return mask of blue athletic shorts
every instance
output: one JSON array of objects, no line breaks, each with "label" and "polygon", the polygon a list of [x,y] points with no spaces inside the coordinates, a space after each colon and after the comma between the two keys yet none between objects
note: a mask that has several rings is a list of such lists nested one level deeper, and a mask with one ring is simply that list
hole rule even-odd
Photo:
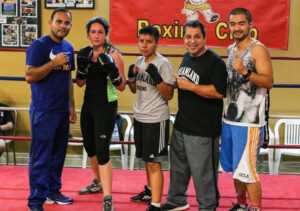
[{"label": "blue athletic shorts", "polygon": [[221,142],[221,146],[220,161],[223,169],[227,172],[233,172],[235,178],[245,182],[253,182],[258,181],[256,170],[256,162],[259,152],[263,137],[264,127],[251,127],[230,125],[223,122],[222,131]]}]

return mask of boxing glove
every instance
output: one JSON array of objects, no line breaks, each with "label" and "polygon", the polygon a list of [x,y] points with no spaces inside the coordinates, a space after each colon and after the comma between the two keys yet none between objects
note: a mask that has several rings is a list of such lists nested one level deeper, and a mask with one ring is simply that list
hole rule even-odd
[{"label": "boxing glove", "polygon": [[136,65],[132,64],[129,66],[128,73],[128,82],[132,83],[136,82],[136,74],[138,74],[133,72],[135,71],[133,71],[135,66]]},{"label": "boxing glove", "polygon": [[98,61],[103,68],[103,69],[109,76],[111,80],[113,85],[116,86],[120,85],[122,81],[122,78],[115,63],[113,58],[109,55],[104,53],[101,53],[98,57]]},{"label": "boxing glove", "polygon": [[147,68],[146,71],[152,78],[156,84],[160,84],[163,80],[161,76],[158,71],[157,67],[154,64],[150,63]]},{"label": "boxing glove", "polygon": [[76,77],[82,80],[85,79],[86,79],[92,56],[93,56],[93,51],[92,47],[88,46],[84,46],[86,47],[81,48],[77,55],[77,63],[78,69],[77,67]]}]

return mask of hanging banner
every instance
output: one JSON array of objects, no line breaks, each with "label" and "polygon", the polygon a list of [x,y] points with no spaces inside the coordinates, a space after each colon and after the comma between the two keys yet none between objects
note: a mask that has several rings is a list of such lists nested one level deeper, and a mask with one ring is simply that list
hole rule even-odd
[{"label": "hanging banner", "polygon": [[239,7],[247,8],[251,12],[253,20],[253,28],[251,32],[252,37],[259,40],[269,48],[274,49],[287,49],[288,45],[289,11],[290,0],[275,0],[271,1],[251,0],[244,1],[238,0],[175,0],[171,1],[151,0],[110,0],[110,40],[113,44],[130,45],[136,45],[138,41],[138,30],[145,26],[153,25],[159,29],[161,36],[159,44],[165,46],[183,46],[183,25],[188,20],[198,19],[204,23],[207,31],[207,40],[206,45],[210,47],[226,47],[233,43],[232,37],[229,32],[228,19],[228,15],[232,9]]}]

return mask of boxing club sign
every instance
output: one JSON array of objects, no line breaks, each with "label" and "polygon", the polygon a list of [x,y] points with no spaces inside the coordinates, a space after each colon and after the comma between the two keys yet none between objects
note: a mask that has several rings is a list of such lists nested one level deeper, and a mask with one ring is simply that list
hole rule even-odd
[{"label": "boxing club sign", "polygon": [[188,20],[198,19],[204,23],[207,31],[207,40],[206,45],[212,47],[226,47],[233,42],[232,37],[229,32],[228,19],[228,15],[232,9],[239,7],[247,8],[251,12],[253,20],[253,28],[250,33],[252,37],[261,41],[269,48],[274,49],[287,49],[288,45],[289,10],[290,0],[273,0],[271,4],[269,1],[253,0],[242,1],[238,0],[175,0],[171,1],[151,0],[110,0],[110,24],[111,28],[110,35],[110,40],[113,44],[130,45],[137,45],[138,30],[145,26],[152,25],[158,28],[161,34],[160,45],[169,46],[182,46],[183,42],[183,25]]}]

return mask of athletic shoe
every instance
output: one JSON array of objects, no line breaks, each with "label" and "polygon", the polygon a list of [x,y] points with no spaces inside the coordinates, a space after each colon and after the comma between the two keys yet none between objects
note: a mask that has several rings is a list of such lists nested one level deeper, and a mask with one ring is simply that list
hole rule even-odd
[{"label": "athletic shoe", "polygon": [[160,211],[163,209],[161,207],[157,207],[151,204],[150,203],[146,211]]},{"label": "athletic shoe", "polygon": [[232,201],[233,208],[228,211],[250,211],[250,210],[247,204],[246,203],[246,207],[243,208],[243,206],[242,208],[240,204],[234,204]]},{"label": "athletic shoe", "polygon": [[30,211],[44,211],[43,207],[41,206],[38,206],[30,208]]},{"label": "athletic shoe", "polygon": [[93,183],[82,189],[77,192],[81,195],[96,193],[102,193],[103,191],[103,189],[101,184],[95,177],[93,180]]},{"label": "athletic shoe", "polygon": [[47,198],[45,202],[45,203],[50,204],[56,203],[59,204],[71,204],[73,201],[73,199],[69,197],[64,196],[64,195],[59,192],[60,193],[56,193],[48,194]]},{"label": "athletic shoe", "polygon": [[188,205],[190,204],[188,203],[184,205],[176,205],[166,204],[161,207],[162,210],[165,211],[178,211],[187,209],[191,206]]},{"label": "athletic shoe", "polygon": [[113,211],[114,209],[111,195],[108,195],[104,196],[102,203],[103,209],[103,211]]},{"label": "athletic shoe", "polygon": [[151,191],[148,187],[148,186],[145,185],[144,188],[145,190],[141,192],[137,195],[130,198],[132,200],[130,201],[137,202],[144,202],[151,201]]}]

